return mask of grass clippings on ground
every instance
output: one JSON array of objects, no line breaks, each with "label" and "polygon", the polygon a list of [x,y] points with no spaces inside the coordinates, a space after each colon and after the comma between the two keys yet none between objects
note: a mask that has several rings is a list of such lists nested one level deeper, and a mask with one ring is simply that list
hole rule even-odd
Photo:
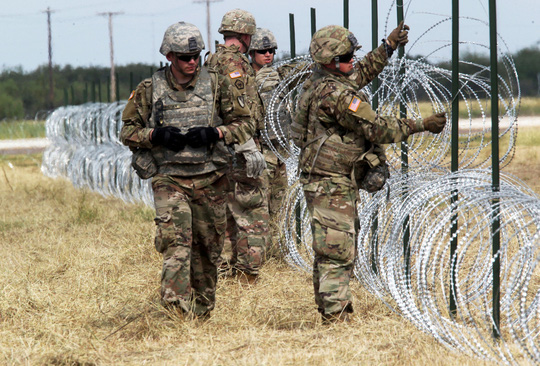
[{"label": "grass clippings on ground", "polygon": [[[154,226],[152,209],[141,205],[127,204],[116,198],[106,198],[83,189],[76,189],[67,180],[47,178],[40,173],[40,155],[26,156],[0,156],[0,205],[0,364],[11,365],[334,365],[480,365],[482,361],[447,349],[430,336],[417,329],[356,283],[352,285],[355,311],[351,324],[322,325],[313,300],[311,275],[294,269],[278,260],[272,259],[263,268],[259,282],[250,288],[229,277],[221,277],[218,283],[216,308],[209,321],[185,321],[159,304],[160,257],[153,245]],[[530,146],[519,150],[508,170],[521,177],[539,192],[538,147]]]}]

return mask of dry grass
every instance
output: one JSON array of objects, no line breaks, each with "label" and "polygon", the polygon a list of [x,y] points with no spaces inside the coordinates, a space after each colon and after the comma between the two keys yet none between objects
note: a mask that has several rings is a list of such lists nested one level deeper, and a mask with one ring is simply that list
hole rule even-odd
[{"label": "dry grass", "polygon": [[[230,278],[222,278],[218,284],[216,308],[208,322],[186,322],[159,306],[160,257],[153,248],[153,211],[147,207],[126,204],[117,199],[104,198],[94,193],[75,189],[68,181],[47,179],[39,172],[40,156],[0,156],[0,257],[0,364],[13,365],[352,365],[366,364],[398,365],[477,365],[482,363],[475,359],[449,351],[430,336],[419,331],[355,283],[353,287],[355,315],[350,325],[322,326],[314,305],[310,275],[293,269],[277,261],[269,261],[263,268],[260,283],[248,289]],[[537,148],[530,146],[522,152],[519,148],[510,170],[515,166],[515,173],[532,175],[526,181],[538,191]]]}]

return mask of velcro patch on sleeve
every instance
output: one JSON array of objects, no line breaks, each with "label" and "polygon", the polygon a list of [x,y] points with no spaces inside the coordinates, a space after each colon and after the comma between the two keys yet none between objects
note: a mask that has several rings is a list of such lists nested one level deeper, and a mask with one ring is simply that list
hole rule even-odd
[{"label": "velcro patch on sleeve", "polygon": [[349,105],[348,109],[354,112],[356,112],[358,109],[361,103],[361,101],[358,97],[354,96],[353,97]]},{"label": "velcro patch on sleeve", "polygon": [[229,75],[231,79],[234,79],[242,76],[242,75],[239,71],[235,71],[229,74]]}]

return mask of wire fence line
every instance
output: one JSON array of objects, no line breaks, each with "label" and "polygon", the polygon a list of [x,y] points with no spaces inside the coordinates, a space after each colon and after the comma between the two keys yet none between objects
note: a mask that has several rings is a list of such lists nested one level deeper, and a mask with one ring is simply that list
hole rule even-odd
[{"label": "wire fence line", "polygon": [[[516,178],[502,174],[500,191],[492,191],[490,172],[490,123],[485,123],[481,129],[472,128],[473,110],[480,110],[482,120],[487,121],[485,103],[490,97],[490,87],[483,65],[474,65],[478,72],[460,75],[459,99],[467,108],[469,118],[460,120],[460,171],[453,173],[449,172],[450,125],[439,136],[426,133],[413,136],[408,142],[408,174],[401,174],[400,147],[394,143],[387,148],[392,175],[384,189],[374,194],[361,191],[358,209],[360,225],[354,274],[361,283],[394,311],[449,348],[480,358],[513,365],[524,357],[535,364],[540,362],[537,338],[540,328],[540,254],[539,250],[540,202],[538,195]],[[107,196],[119,197],[127,202],[140,202],[153,207],[151,188],[148,181],[141,180],[131,168],[131,152],[117,139],[122,125],[120,117],[126,101],[111,104],[97,103],[57,108],[47,119],[46,128],[51,144],[43,155],[42,171],[47,176],[69,178],[76,187],[85,187]],[[312,62],[308,55],[275,63],[276,69],[286,64],[294,65],[275,90],[267,108],[266,135],[277,137],[270,141],[276,154],[287,166],[289,188],[278,217],[282,233],[281,250],[286,261],[295,268],[311,272],[313,257],[310,219],[299,180],[298,163],[299,148],[291,142],[285,126],[294,113],[303,82],[311,72]],[[419,101],[427,96],[432,112],[446,111],[450,121],[452,96],[449,87],[450,71],[434,66],[423,60],[393,58],[380,76],[380,88],[373,94],[368,87],[364,90],[370,99],[376,96],[380,102],[378,113],[398,115],[400,103],[405,103],[408,118],[423,117]],[[500,130],[499,139],[506,141],[505,149],[499,158],[501,166],[509,164],[515,150],[518,108],[520,96],[517,74],[512,59],[501,54],[503,64],[499,100],[502,106],[499,119],[506,127]],[[492,342],[491,331],[494,323],[491,312],[493,274],[491,264],[496,256],[501,260],[501,342]],[[500,222],[501,248],[493,257],[490,245],[495,201]],[[411,234],[408,249],[400,245],[406,228]],[[460,238],[457,251],[451,255],[450,243],[454,235]],[[453,314],[449,310],[450,295],[456,301],[457,309]],[[450,201],[454,191],[458,191],[458,200]],[[449,228],[454,225],[458,227],[455,235]],[[403,64],[408,72],[398,73]]]}]

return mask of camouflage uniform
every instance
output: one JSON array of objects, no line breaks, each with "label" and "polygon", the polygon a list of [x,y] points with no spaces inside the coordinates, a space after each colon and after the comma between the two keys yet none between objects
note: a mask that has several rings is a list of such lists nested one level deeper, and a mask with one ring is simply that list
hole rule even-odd
[{"label": "camouflage uniform", "polygon": [[[141,82],[131,96],[122,115],[123,125],[120,136],[122,142],[134,152],[134,163],[140,174],[153,176],[152,183],[156,213],[156,229],[155,246],[157,251],[163,255],[163,265],[161,281],[161,298],[164,305],[176,306],[184,313],[206,315],[214,308],[218,266],[226,227],[226,194],[230,189],[226,175],[230,162],[230,154],[224,143],[242,142],[249,139],[255,128],[248,108],[236,108],[231,101],[237,98],[234,92],[215,83],[206,68],[198,68],[193,78],[185,85],[180,85],[172,74],[170,65],[158,70],[152,77]],[[182,134],[194,127],[216,127],[220,129],[225,138],[212,145],[197,148],[186,146],[176,151],[160,145],[154,145],[151,137],[156,130],[172,126],[178,128]],[[165,55],[174,52],[181,53],[198,52],[205,47],[197,27],[181,22],[171,26],[166,32],[160,52]],[[136,164],[138,156],[144,164]],[[219,94],[212,95],[216,89]]]},{"label": "camouflage uniform", "polygon": [[[313,276],[315,299],[319,312],[325,316],[352,312],[349,284],[356,252],[358,186],[355,177],[358,169],[365,169],[361,163],[370,143],[391,143],[406,140],[409,135],[423,130],[420,122],[380,116],[372,110],[365,95],[358,91],[380,73],[387,63],[387,47],[383,44],[356,63],[351,75],[347,75],[316,65],[313,74],[304,84],[291,130],[296,144],[301,147],[299,167],[302,171],[301,178],[308,208],[312,217],[313,247],[315,253]],[[310,46],[310,53],[317,64],[329,64],[336,56],[354,52],[358,47],[352,33],[340,26],[327,26],[315,33]],[[328,38],[338,40],[334,45],[337,49],[327,49],[333,45],[327,42]],[[379,154],[380,159],[384,162],[384,154]]]},{"label": "camouflage uniform", "polygon": [[[269,228],[269,233],[267,247],[267,256],[276,256],[279,252],[280,230],[276,220],[277,215],[281,207],[282,201],[288,188],[287,175],[285,163],[278,158],[266,140],[269,140],[271,145],[283,156],[287,155],[285,149],[281,148],[276,135],[272,128],[263,128],[260,134],[266,134],[266,138],[262,138],[262,149],[267,165],[268,191],[267,191],[269,215],[270,215]],[[262,100],[266,109],[268,106],[274,91],[281,80],[279,71],[274,68],[269,64],[264,65],[257,65],[261,68],[256,72],[256,80]],[[253,37],[250,47],[250,54],[256,50],[279,49],[276,40],[272,32],[267,29],[261,28],[257,28],[256,32]],[[287,138],[290,122],[287,114],[283,113],[280,117],[281,129]],[[252,53],[252,63],[256,62]]]},{"label": "camouflage uniform", "polygon": [[[244,154],[237,152],[233,158],[229,177],[231,189],[228,200],[229,220],[227,235],[233,245],[231,261],[235,270],[248,275],[257,276],[264,256],[268,231],[268,203],[266,195],[267,187],[267,181],[266,172],[257,177],[247,177],[247,162]],[[255,73],[246,57],[237,45],[217,45],[217,51],[207,61],[208,68],[215,71],[220,81],[220,86],[223,90],[236,89],[241,95],[231,101],[245,108],[249,113],[252,122],[256,124],[256,129],[259,130],[263,124],[264,111],[255,80]],[[225,35],[246,34],[252,35],[255,31],[255,22],[250,14],[242,10],[236,9],[225,14],[220,27],[219,32]],[[260,152],[260,143],[258,134],[252,137]]]},{"label": "camouflage uniform", "polygon": [[[263,142],[262,147],[263,152],[267,166],[267,187],[268,185],[267,195],[269,215],[270,219],[269,224],[269,233],[267,247],[267,256],[276,256],[279,254],[280,232],[277,219],[278,214],[282,206],[282,202],[288,189],[287,173],[285,163],[277,157],[273,150],[267,144]],[[282,149],[277,141],[272,144],[283,156],[287,156],[283,148]]]}]

